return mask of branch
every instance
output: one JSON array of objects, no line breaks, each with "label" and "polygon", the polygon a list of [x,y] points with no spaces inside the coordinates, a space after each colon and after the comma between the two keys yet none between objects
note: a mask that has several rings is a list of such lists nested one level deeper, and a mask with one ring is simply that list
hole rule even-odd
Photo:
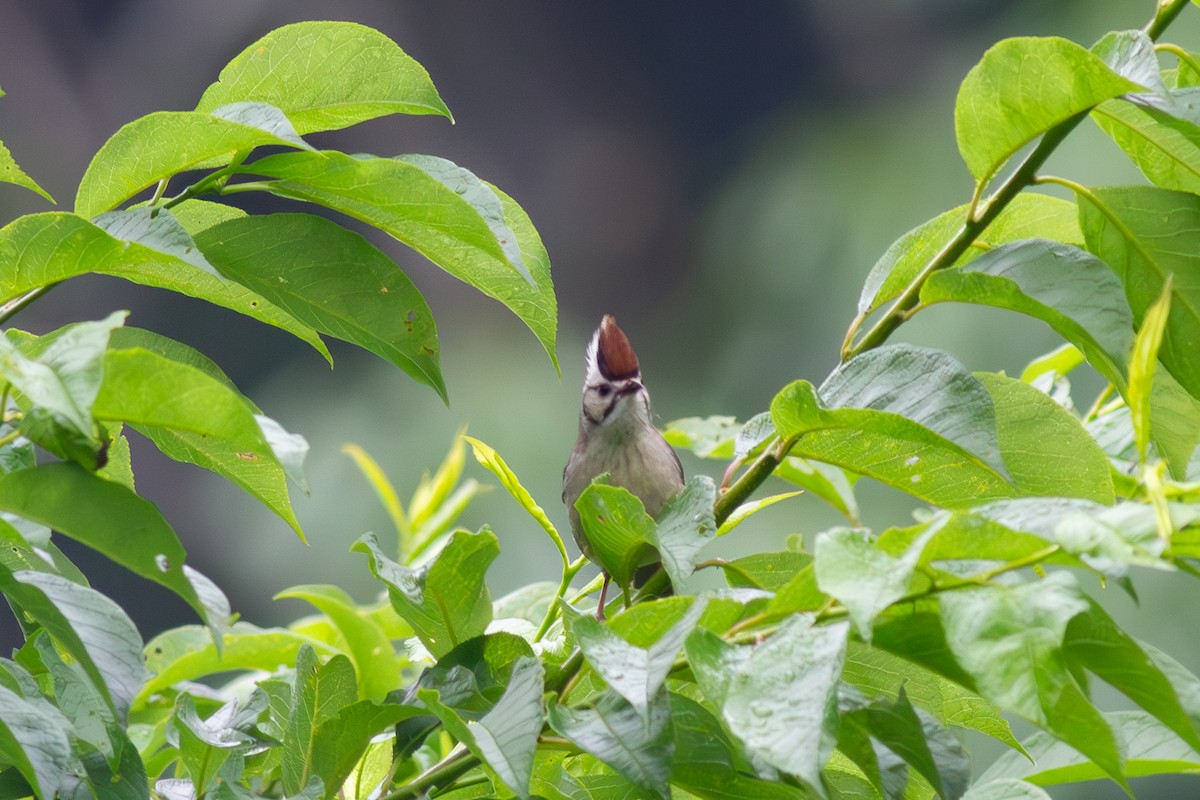
[{"label": "branch", "polygon": [[[856,345],[852,339],[860,320],[856,319],[848,333],[842,349],[842,360],[880,346],[905,321],[918,303],[921,289],[932,273],[952,266],[1008,204],[1035,181],[1037,171],[1060,144],[1090,112],[1083,110],[1046,131],[1034,149],[979,210],[972,202],[972,210],[956,234],[910,283],[873,327]],[[1187,0],[1160,0],[1153,19],[1142,29],[1151,40],[1158,39],[1187,4]]]}]

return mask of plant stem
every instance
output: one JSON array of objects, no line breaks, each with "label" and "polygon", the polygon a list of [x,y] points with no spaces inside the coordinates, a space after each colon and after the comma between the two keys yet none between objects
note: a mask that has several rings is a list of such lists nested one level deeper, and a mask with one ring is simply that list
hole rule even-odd
[{"label": "plant stem", "polygon": [[573,562],[564,566],[558,589],[546,612],[544,619],[534,637],[533,642],[539,642],[544,637],[553,623],[560,605],[574,577],[587,561],[583,555]]},{"label": "plant stem", "polygon": [[765,449],[740,478],[733,483],[717,500],[714,506],[715,521],[718,527],[773,473],[796,441],[796,437],[788,437]]},{"label": "plant stem", "polygon": [[[853,333],[861,322],[857,317],[844,343],[842,353],[843,360],[879,346],[906,320],[918,302],[923,285],[934,272],[950,267],[962,256],[975,240],[1018,194],[1034,182],[1037,172],[1051,154],[1088,114],[1088,109],[1070,117],[1047,130],[1032,151],[981,207],[977,209],[977,199],[981,194],[982,186],[976,189],[968,216],[956,234],[910,283],[870,331],[856,344],[852,341]],[[1160,0],[1153,19],[1142,29],[1151,40],[1157,39],[1187,4],[1187,0]]]},{"label": "plant stem", "polygon": [[51,290],[58,283],[52,283],[31,289],[19,296],[11,299],[0,305],[0,324],[3,324],[33,302]]},{"label": "plant stem", "polygon": [[422,797],[431,787],[448,785],[471,769],[478,765],[479,761],[464,748],[453,752],[405,785],[387,794],[381,796],[378,800],[403,800],[407,798]]}]

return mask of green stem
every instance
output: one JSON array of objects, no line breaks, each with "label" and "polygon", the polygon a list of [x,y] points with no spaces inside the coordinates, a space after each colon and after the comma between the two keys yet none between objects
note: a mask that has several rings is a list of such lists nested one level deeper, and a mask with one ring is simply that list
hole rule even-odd
[{"label": "green stem", "polygon": [[777,468],[795,443],[797,437],[790,437],[779,441],[765,449],[740,478],[733,483],[717,500],[714,506],[715,521],[719,528],[729,517]]},{"label": "green stem", "polygon": [[[983,188],[978,186],[973,196],[969,214],[958,231],[910,283],[873,327],[855,344],[849,335],[843,345],[842,356],[844,360],[882,345],[907,318],[918,302],[923,285],[933,273],[953,265],[997,216],[1025,189],[1035,181],[1037,171],[1054,151],[1088,114],[1090,110],[1083,110],[1047,130],[1031,152],[981,207],[976,207]],[[1152,19],[1143,29],[1151,40],[1156,40],[1185,7],[1188,0],[1161,0]],[[856,319],[850,330],[855,331],[862,320]]]},{"label": "green stem", "polygon": [[459,777],[478,765],[479,761],[465,748],[450,754],[411,781],[391,792],[380,797],[379,800],[401,800],[425,796],[428,789],[439,786],[447,786]]},{"label": "green stem", "polygon": [[51,290],[58,283],[53,283],[34,288],[15,298],[9,300],[0,306],[0,325],[6,322],[33,302]]},{"label": "green stem", "polygon": [[549,606],[542,622],[534,637],[534,642],[539,642],[546,634],[556,618],[562,602],[571,582],[579,571],[587,562],[587,557],[581,556],[573,562],[564,566],[559,586],[555,596]]},{"label": "green stem", "polygon": [[[230,163],[224,167],[209,174],[187,187],[177,195],[162,203],[159,208],[169,209],[185,201],[207,193],[223,194],[233,190],[225,185],[229,179],[239,173],[242,164],[249,155],[249,151],[241,151],[236,153]],[[263,182],[252,182],[257,184]]]}]

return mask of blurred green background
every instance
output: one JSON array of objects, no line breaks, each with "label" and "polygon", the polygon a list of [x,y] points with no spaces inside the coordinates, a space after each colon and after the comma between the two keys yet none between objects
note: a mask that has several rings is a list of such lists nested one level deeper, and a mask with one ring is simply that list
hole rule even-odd
[{"label": "blurred green background", "polygon": [[[615,313],[638,352],[660,419],[728,413],[743,419],[766,408],[775,390],[798,376],[818,383],[832,368],[862,280],[877,257],[902,232],[969,198],[971,184],[954,144],[952,114],[958,83],[987,47],[1006,35],[1061,35],[1087,45],[1108,30],[1141,25],[1152,13],[1152,0],[1055,2],[961,0],[688,2],[516,3],[247,0],[4,0],[0,13],[0,135],[23,167],[67,208],[92,153],[122,124],[157,109],[189,109],[226,61],[263,33],[286,22],[333,17],[371,24],[424,64],[457,120],[392,117],[310,140],[351,152],[436,154],[452,159],[503,188],[529,211],[550,253],[560,306],[561,380],[517,318],[388,239],[366,230],[407,271],[426,295],[439,323],[450,408],[384,362],[331,341],[335,370],[300,343],[220,309],[112,279],[77,279],[57,288],[14,321],[35,333],[130,308],[130,322],[188,342],[217,361],[266,412],[309,440],[311,496],[292,494],[309,546],[249,497],[209,474],[164,460],[142,441],[133,442],[138,489],[162,508],[189,549],[191,563],[221,584],[242,616],[261,625],[288,622],[307,609],[271,595],[296,583],[338,583],[365,601],[377,590],[350,544],[364,531],[390,532],[387,516],[340,446],[351,441],[368,449],[406,497],[423,469],[436,467],[461,423],[500,452],[565,532],[566,515],[559,501],[561,468],[574,441],[584,344],[603,313]],[[948,348],[971,368],[1018,373],[1028,359],[1058,344],[1042,325],[990,310],[940,306],[899,331],[901,339]],[[1140,608],[1117,590],[1090,585],[1124,624],[1200,671],[1192,580],[1172,575],[1142,576]],[[492,524],[504,549],[489,578],[495,596],[532,580],[557,579],[557,556],[542,533],[501,490],[478,499],[463,524]],[[180,602],[74,548],[95,584],[127,607],[146,637],[193,618]],[[840,521],[815,498],[802,497],[763,514],[755,525],[713,548],[724,553],[781,548],[788,532],[811,534]],[[1141,182],[1115,146],[1086,126],[1071,137],[1047,168],[1086,183]],[[865,521],[877,529],[910,520],[913,501],[863,481],[859,490]],[[47,208],[37,196],[9,186],[0,192],[0,222]],[[1197,781],[1171,779],[1138,785],[1139,797],[1197,797]],[[1200,9],[1187,10],[1168,38],[1200,50]],[[1096,783],[1055,797],[1119,797],[1116,787]],[[720,477],[724,464],[689,459],[684,466]],[[1077,380],[1077,403],[1087,405],[1096,383]],[[0,653],[18,640],[10,623],[0,633]],[[472,462],[471,475],[492,483]]]}]

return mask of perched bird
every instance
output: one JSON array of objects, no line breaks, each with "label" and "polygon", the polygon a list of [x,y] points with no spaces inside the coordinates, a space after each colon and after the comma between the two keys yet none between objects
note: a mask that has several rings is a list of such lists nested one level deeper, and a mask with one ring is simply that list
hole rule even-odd
[{"label": "perched bird", "polygon": [[[587,349],[578,439],[563,472],[563,501],[567,505],[574,538],[584,555],[594,561],[593,549],[581,524],[575,501],[596,476],[608,472],[612,484],[623,487],[641,500],[648,514],[657,518],[666,501],[684,485],[683,469],[678,456],[653,424],[649,395],[642,382],[637,356],[613,316],[605,314]],[[606,571],[596,617],[603,619],[605,599],[610,577]]]}]

